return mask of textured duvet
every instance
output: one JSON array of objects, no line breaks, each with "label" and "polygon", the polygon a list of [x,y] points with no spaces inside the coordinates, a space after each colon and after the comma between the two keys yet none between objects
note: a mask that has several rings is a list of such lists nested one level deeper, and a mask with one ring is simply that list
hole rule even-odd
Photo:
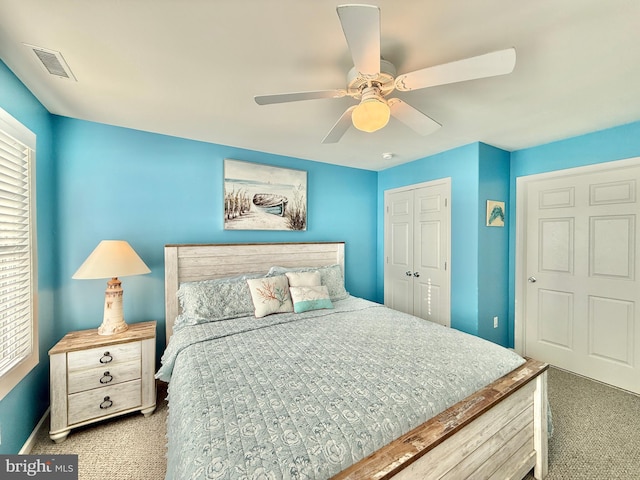
[{"label": "textured duvet", "polygon": [[167,479],[327,479],[523,363],[523,359],[515,353],[479,338],[395,311],[365,300],[350,297],[334,303],[334,310],[319,310],[298,314],[279,314],[257,319],[253,316],[188,326],[175,332],[164,354],[157,378],[169,382],[168,454]]}]

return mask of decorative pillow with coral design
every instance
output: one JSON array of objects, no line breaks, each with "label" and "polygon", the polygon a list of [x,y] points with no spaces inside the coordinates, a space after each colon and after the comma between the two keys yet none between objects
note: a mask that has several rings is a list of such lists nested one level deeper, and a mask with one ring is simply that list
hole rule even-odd
[{"label": "decorative pillow with coral design", "polygon": [[278,313],[293,312],[293,305],[291,299],[287,277],[283,275],[264,278],[250,279],[247,280],[255,310],[255,317],[260,318],[271,314]]},{"label": "decorative pillow with coral design", "polygon": [[290,287],[290,291],[293,303],[295,313],[300,313],[312,310],[325,309],[332,309],[333,305],[330,299],[328,289],[326,286],[305,286],[303,287]]}]

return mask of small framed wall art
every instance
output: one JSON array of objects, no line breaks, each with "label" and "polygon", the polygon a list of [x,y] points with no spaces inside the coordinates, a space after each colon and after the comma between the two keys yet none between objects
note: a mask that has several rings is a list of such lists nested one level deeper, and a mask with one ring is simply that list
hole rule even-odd
[{"label": "small framed wall art", "polygon": [[229,159],[224,159],[224,230],[285,230],[302,231],[307,229],[307,172],[305,171]]},{"label": "small framed wall art", "polygon": [[499,201],[487,200],[486,217],[486,225],[488,226],[503,227],[505,219],[505,202]]}]

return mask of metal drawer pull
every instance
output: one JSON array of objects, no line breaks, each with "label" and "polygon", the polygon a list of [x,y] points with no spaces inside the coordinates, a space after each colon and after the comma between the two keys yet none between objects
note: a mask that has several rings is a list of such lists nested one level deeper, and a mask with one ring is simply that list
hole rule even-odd
[{"label": "metal drawer pull", "polygon": [[100,359],[100,363],[107,364],[105,363],[110,363],[113,359],[112,354],[111,356],[110,352],[106,351]]},{"label": "metal drawer pull", "polygon": [[103,402],[100,403],[100,409],[106,409],[110,408],[113,404],[113,401],[111,401],[109,396],[105,396]]},{"label": "metal drawer pull", "polygon": [[109,371],[105,371],[103,375],[100,379],[100,383],[102,384],[106,384],[112,381],[113,380],[113,376],[111,375]]}]

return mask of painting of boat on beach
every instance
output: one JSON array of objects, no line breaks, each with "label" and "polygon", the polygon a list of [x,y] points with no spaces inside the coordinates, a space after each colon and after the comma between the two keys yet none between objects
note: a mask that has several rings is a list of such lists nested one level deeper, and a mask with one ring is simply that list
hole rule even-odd
[{"label": "painting of boat on beach", "polygon": [[287,230],[302,231],[307,229],[307,171],[290,169],[229,159],[224,159],[224,230]]}]

